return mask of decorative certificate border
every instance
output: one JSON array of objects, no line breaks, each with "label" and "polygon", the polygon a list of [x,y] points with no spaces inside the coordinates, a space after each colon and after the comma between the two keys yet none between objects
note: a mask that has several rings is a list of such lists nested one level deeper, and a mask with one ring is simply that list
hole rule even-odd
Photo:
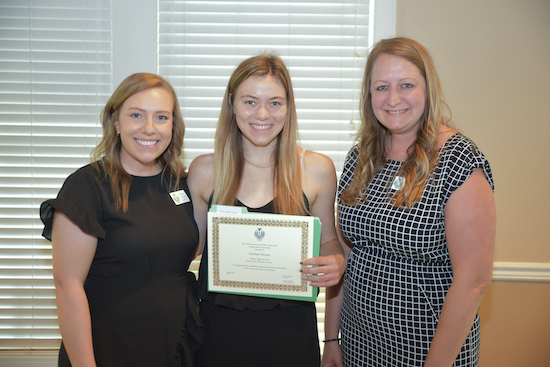
[{"label": "decorative certificate border", "polygon": [[249,289],[253,291],[258,290],[280,291],[289,293],[308,292],[308,283],[303,278],[300,285],[288,285],[272,283],[266,283],[238,281],[228,281],[220,279],[220,268],[219,255],[220,249],[219,226],[224,224],[235,225],[241,225],[259,227],[274,227],[301,228],[301,250],[302,258],[308,257],[308,250],[309,236],[311,232],[309,222],[304,220],[278,220],[270,218],[263,219],[255,218],[248,218],[225,216],[227,217],[214,217],[211,222],[212,242],[208,244],[212,247],[212,260],[211,258],[213,272],[208,276],[213,276],[212,281],[213,285],[221,287]]}]

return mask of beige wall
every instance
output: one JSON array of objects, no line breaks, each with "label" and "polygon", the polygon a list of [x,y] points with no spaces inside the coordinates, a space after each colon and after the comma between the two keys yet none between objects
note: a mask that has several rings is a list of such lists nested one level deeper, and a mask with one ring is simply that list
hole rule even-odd
[{"label": "beige wall", "polygon": [[481,338],[480,367],[550,367],[550,283],[493,282],[486,291],[480,311],[481,323]]},{"label": "beige wall", "polygon": [[[454,121],[459,129],[474,140],[489,159],[493,170],[498,215],[495,260],[502,263],[538,263],[547,269],[550,262],[550,38],[550,0],[397,0],[396,34],[416,39],[430,50],[438,68],[447,100],[453,112]],[[546,282],[537,283],[519,282],[494,282],[488,290],[481,307],[482,327],[481,367],[529,367],[550,366],[550,283]]]}]

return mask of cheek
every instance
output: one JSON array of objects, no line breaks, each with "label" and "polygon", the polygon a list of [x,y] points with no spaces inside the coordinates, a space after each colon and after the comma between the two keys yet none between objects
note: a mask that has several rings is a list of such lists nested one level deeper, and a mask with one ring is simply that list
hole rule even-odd
[{"label": "cheek", "polygon": [[245,109],[241,109],[241,108],[235,110],[235,117],[237,125],[243,124],[253,115],[253,111]]},{"label": "cheek", "polygon": [[165,126],[163,126],[163,133],[164,137],[170,140],[172,139],[173,133],[173,126],[172,124],[168,124]]},{"label": "cheek", "polygon": [[426,97],[424,93],[417,93],[414,95],[410,97],[413,97],[409,99],[409,103],[412,105],[416,105],[417,107],[423,111],[426,105]]},{"label": "cheek", "polygon": [[380,93],[374,93],[376,94],[371,94],[371,105],[374,111],[376,108],[380,108],[385,104],[386,100],[386,96]]},{"label": "cheek", "polygon": [[272,116],[276,116],[277,120],[280,121],[284,122],[286,119],[288,110],[286,109],[288,108],[282,108],[277,110],[272,113]]},{"label": "cheek", "polygon": [[385,99],[380,97],[376,98],[375,96],[371,97],[371,107],[375,116],[377,119],[381,119],[382,115],[382,107],[385,103]]}]

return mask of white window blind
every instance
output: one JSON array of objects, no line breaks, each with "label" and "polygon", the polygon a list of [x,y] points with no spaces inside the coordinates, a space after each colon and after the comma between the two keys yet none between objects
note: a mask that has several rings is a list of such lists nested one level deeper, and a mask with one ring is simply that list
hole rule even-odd
[{"label": "white window blind", "polygon": [[328,155],[335,162],[338,172],[342,167],[343,160],[352,143],[351,134],[355,133],[358,119],[359,92],[369,40],[369,0],[332,1],[328,0],[262,1],[195,1],[159,0],[159,73],[167,78],[174,86],[178,95],[186,125],[185,148],[185,165],[198,155],[213,151],[214,132],[225,88],[232,72],[242,60],[263,51],[275,51],[284,59],[291,74],[295,94],[301,141],[305,147]]},{"label": "white window blind", "polygon": [[[176,89],[186,126],[184,147],[186,167],[198,155],[213,152],[215,130],[225,89],[231,73],[242,60],[264,51],[274,51],[283,58],[290,72],[295,94],[301,143],[304,147],[327,155],[334,161],[337,171],[341,171],[344,159],[353,142],[353,138],[359,118],[359,96],[366,54],[369,46],[370,5],[368,0],[333,1],[329,0],[261,1],[185,1],[159,0],[159,73],[168,79]],[[324,340],[324,291],[317,300],[319,339]]]},{"label": "white window blind", "polygon": [[0,351],[13,350],[33,351],[58,348],[60,344],[51,267],[51,243],[40,236],[43,227],[38,214],[38,209],[42,201],[56,196],[64,179],[77,168],[88,163],[90,150],[96,145],[101,134],[98,115],[111,92],[111,0],[1,0],[0,5]]}]

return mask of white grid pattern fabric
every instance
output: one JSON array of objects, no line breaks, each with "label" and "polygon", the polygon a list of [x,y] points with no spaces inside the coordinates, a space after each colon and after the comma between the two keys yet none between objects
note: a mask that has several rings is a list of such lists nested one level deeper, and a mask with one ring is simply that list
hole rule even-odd
[{"label": "white grid pattern fabric", "polygon": [[[386,165],[369,183],[367,200],[355,206],[343,205],[340,199],[341,191],[351,183],[357,162],[357,147],[351,150],[346,160],[338,191],[339,224],[343,234],[353,245],[348,261],[344,284],[344,302],[341,315],[342,349],[345,366],[422,366],[433,338],[446,294],[452,282],[452,270],[445,236],[444,209],[448,198],[471,174],[475,168],[482,168],[491,186],[494,187],[489,163],[473,142],[461,134],[456,134],[447,141],[440,151],[438,163],[434,170],[433,179],[427,182],[420,201],[407,210],[395,207],[388,201],[393,189],[387,189],[403,163],[387,159]],[[454,366],[477,366],[479,355],[479,315],[475,322]]]}]

